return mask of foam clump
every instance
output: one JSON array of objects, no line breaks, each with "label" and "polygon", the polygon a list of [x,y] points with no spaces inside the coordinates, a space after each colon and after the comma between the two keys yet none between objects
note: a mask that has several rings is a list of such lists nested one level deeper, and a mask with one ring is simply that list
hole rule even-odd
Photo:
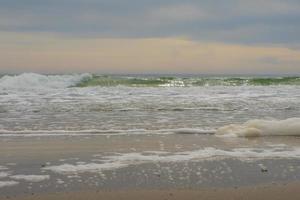
[{"label": "foam clump", "polygon": [[280,120],[261,120],[257,119],[248,121],[246,123],[242,124],[233,124],[227,125],[222,127],[217,130],[216,135],[223,136],[247,137],[272,136],[300,136],[300,118],[288,118],[290,119]]}]

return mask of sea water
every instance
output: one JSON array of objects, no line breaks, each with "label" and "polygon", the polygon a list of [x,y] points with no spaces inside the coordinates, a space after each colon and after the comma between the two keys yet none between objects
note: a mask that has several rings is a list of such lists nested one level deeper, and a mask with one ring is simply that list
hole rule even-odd
[{"label": "sea water", "polygon": [[66,75],[45,75],[30,73],[25,73],[18,75],[5,75],[0,78],[0,135],[9,134],[95,134],[175,134],[181,133],[214,134],[221,136],[254,136],[277,135],[300,135],[300,77],[235,77],[167,76],[110,76],[86,74]]},{"label": "sea water", "polygon": [[[168,167],[167,186],[180,184],[185,177],[197,177],[202,180],[201,176],[217,177],[229,180],[226,174],[233,175],[234,168],[227,167],[234,161],[243,163],[250,171],[264,169],[275,170],[283,176],[268,180],[298,180],[300,152],[299,138],[300,134],[300,77],[225,77],[188,76],[112,75],[108,76],[88,74],[60,75],[46,75],[30,73],[17,75],[4,75],[0,77],[0,189],[7,188],[13,195],[16,186],[37,183],[45,187],[54,187],[58,184],[72,185],[72,178],[89,172],[91,177],[84,178],[94,185],[107,184],[106,173],[120,173],[120,176],[109,175],[113,185],[120,182],[119,177],[123,177],[122,171],[137,166],[136,177],[149,176],[141,166],[152,166],[148,169],[162,174],[162,166]],[[207,161],[214,163],[220,168],[220,174],[216,174],[210,167],[203,167]],[[267,164],[277,159],[281,165]],[[183,164],[196,163],[194,167],[188,168]],[[258,175],[256,179],[261,181],[266,177]],[[197,184],[189,179],[186,185],[193,184]],[[59,177],[53,186],[53,177]],[[190,175],[179,173],[187,171]],[[95,178],[95,174],[102,176]]]}]

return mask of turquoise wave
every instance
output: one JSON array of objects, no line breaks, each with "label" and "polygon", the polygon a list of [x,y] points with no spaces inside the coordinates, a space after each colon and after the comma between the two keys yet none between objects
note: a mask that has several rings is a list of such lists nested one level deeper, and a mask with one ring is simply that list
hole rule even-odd
[{"label": "turquoise wave", "polygon": [[111,86],[120,86],[143,87],[180,87],[203,86],[241,86],[245,85],[254,86],[261,86],[284,85],[300,85],[300,77],[250,77],[246,78],[242,77],[238,77],[234,78],[230,77],[185,77],[187,78],[181,77],[135,77],[113,76],[104,76],[95,75],[88,77],[84,78],[78,83],[73,86],[76,87],[84,87],[101,86],[106,87]]}]

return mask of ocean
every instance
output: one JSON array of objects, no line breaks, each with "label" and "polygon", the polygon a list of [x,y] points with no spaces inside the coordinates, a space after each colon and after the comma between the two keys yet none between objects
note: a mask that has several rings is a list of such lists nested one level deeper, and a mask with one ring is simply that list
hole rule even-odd
[{"label": "ocean", "polygon": [[198,190],[202,188],[231,188],[278,183],[288,183],[300,181],[300,77],[249,77],[203,76],[97,75],[89,74],[57,75],[46,75],[31,73],[25,73],[18,75],[3,75],[0,79],[0,196],[11,197],[17,195],[38,194],[42,195],[60,192],[109,190],[114,191],[122,190],[192,189]]},{"label": "ocean", "polygon": [[21,136],[26,135],[40,135],[105,134],[109,135],[128,134],[211,134],[227,136],[300,135],[300,77],[261,77],[191,76],[147,76],[143,75],[137,76],[77,74],[73,75],[46,75],[31,73],[26,73],[18,75],[3,75],[0,79],[0,136],[7,135]]}]

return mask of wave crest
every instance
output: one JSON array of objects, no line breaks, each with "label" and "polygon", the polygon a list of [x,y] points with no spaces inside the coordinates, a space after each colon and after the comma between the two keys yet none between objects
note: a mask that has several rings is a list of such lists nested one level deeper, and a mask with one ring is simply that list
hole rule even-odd
[{"label": "wave crest", "polygon": [[108,87],[117,86],[142,87],[189,87],[194,86],[198,87],[205,86],[261,86],[284,85],[300,85],[300,77],[224,77],[160,77],[132,76],[134,77],[126,76],[112,76],[84,74],[70,75],[44,75],[33,73],[25,73],[18,75],[6,75],[0,78],[0,89],[21,89],[44,88],[50,88],[54,89],[70,87],[91,87],[95,86]]},{"label": "wave crest", "polygon": [[92,77],[92,75],[85,73],[87,74],[73,75],[44,75],[33,73],[22,73],[24,74],[10,76],[12,75],[6,75],[1,78],[0,79],[0,88],[3,89],[30,89],[34,88],[41,89],[45,88],[47,89],[51,88],[53,89],[64,88],[72,86],[80,82],[82,81],[80,80],[86,79]]},{"label": "wave crest", "polygon": [[255,77],[247,78],[215,77],[191,77],[187,78],[173,77],[135,77],[113,76],[98,76],[94,75],[94,76],[83,79],[77,84],[74,86],[76,87],[103,86],[103,87],[110,86],[117,86],[121,85],[125,86],[129,86],[154,87],[179,87],[202,86],[257,86],[285,85],[300,85],[300,77],[275,77],[259,78]]}]

